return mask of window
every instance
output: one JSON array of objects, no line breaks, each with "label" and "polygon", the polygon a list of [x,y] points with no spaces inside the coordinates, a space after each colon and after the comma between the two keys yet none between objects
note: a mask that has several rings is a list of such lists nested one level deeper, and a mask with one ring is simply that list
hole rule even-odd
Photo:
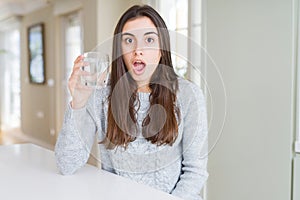
[{"label": "window", "polygon": [[18,28],[14,28],[3,31],[0,36],[2,41],[1,42],[0,50],[1,69],[0,80],[1,80],[0,84],[2,88],[0,96],[1,100],[1,123],[2,128],[6,129],[11,128],[15,128],[20,126],[20,32]]},{"label": "window", "polygon": [[61,109],[65,111],[66,105],[69,101],[70,101],[71,97],[68,91],[67,84],[70,75],[72,71],[74,60],[77,56],[81,54],[83,46],[82,43],[82,34],[81,17],[80,12],[77,12],[63,16],[63,21],[62,19],[63,25],[63,49],[64,47],[63,66],[64,66],[62,74],[63,74],[63,83],[62,85],[64,93],[62,101],[63,101],[64,108]]},{"label": "window", "polygon": [[[186,38],[188,37],[188,0],[164,0],[162,1],[158,1],[158,9],[166,23],[168,28],[171,32],[171,36],[173,35],[172,32],[173,30]],[[179,39],[183,37],[176,37],[179,35],[174,35],[175,37],[175,43],[172,42],[171,44],[176,44],[171,48],[178,52],[180,48],[180,54],[172,54],[172,60],[176,71],[178,75],[182,76],[186,76],[188,61],[187,63],[188,51],[187,49],[188,47],[187,41],[182,41]]]},{"label": "window", "polygon": [[175,70],[178,75],[185,77],[200,85],[201,83],[201,75],[200,71],[201,63],[201,57],[203,57],[201,50],[201,46],[204,46],[201,31],[203,31],[202,16],[202,0],[154,0],[149,3],[154,6],[160,13],[165,21],[170,32],[172,43],[171,41],[172,55],[172,60],[175,67]]}]

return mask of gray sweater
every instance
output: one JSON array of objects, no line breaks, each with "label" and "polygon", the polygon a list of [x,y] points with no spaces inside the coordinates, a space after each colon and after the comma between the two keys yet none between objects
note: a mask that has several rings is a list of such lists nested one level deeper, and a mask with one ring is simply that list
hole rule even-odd
[{"label": "gray sweater", "polygon": [[[177,105],[180,110],[181,119],[178,129],[178,136],[173,146],[167,145],[158,146],[149,142],[143,136],[138,136],[134,141],[130,143],[126,149],[119,147],[112,150],[106,149],[103,144],[99,144],[99,148],[101,156],[101,165],[102,169],[150,186],[182,198],[188,200],[200,200],[201,198],[199,194],[205,183],[208,176],[207,169],[207,120],[205,99],[200,88],[194,84],[184,79],[179,79],[179,89],[177,93]],[[55,147],[55,152],[58,168],[62,174],[72,174],[86,163],[89,157],[91,148],[94,142],[95,134],[98,141],[102,141],[105,136],[107,121],[107,111],[108,107],[107,98],[109,92],[107,88],[95,90],[85,107],[81,109],[75,110],[69,106],[66,111],[62,128]],[[137,113],[137,119],[138,127],[140,127],[149,107],[149,93],[138,93],[138,97],[140,101],[140,107]]]}]

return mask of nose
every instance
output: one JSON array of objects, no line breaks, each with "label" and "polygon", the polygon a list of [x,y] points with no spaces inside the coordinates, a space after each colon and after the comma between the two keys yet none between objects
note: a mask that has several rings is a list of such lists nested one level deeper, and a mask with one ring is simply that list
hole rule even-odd
[{"label": "nose", "polygon": [[144,49],[143,42],[141,41],[137,41],[134,51],[134,53],[136,56],[140,56],[143,55],[143,47]]},{"label": "nose", "polygon": [[142,49],[138,48],[134,50],[136,51],[135,52],[134,51],[135,55],[139,56],[143,55],[143,53]]}]

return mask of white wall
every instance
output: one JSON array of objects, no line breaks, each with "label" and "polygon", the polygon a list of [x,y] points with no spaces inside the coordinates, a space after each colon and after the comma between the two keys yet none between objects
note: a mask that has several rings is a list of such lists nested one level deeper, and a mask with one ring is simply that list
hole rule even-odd
[{"label": "white wall", "polygon": [[[224,80],[227,96],[227,115],[223,131],[220,140],[209,156],[208,200],[287,200],[291,198],[291,170],[293,130],[293,101],[294,97],[293,84],[294,67],[292,61],[292,0],[254,0],[250,1],[230,0],[207,0],[207,43],[208,51],[218,66]],[[212,74],[212,66],[208,66],[208,72],[207,76],[210,88],[215,97],[219,97],[222,92],[215,84],[218,80]],[[213,98],[213,105],[217,110],[214,114],[216,118],[223,113],[218,113],[218,107],[222,107],[223,103],[221,98]],[[210,128],[213,132],[216,127]]]}]

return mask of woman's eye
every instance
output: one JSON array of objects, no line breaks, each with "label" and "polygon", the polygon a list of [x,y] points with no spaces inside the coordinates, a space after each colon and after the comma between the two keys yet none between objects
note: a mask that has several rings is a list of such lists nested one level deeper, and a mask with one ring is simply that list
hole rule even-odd
[{"label": "woman's eye", "polygon": [[126,38],[125,41],[128,45],[129,44],[133,43],[133,39],[131,38]]},{"label": "woman's eye", "polygon": [[154,39],[152,38],[146,38],[146,42],[149,43],[153,43],[154,41]]}]

